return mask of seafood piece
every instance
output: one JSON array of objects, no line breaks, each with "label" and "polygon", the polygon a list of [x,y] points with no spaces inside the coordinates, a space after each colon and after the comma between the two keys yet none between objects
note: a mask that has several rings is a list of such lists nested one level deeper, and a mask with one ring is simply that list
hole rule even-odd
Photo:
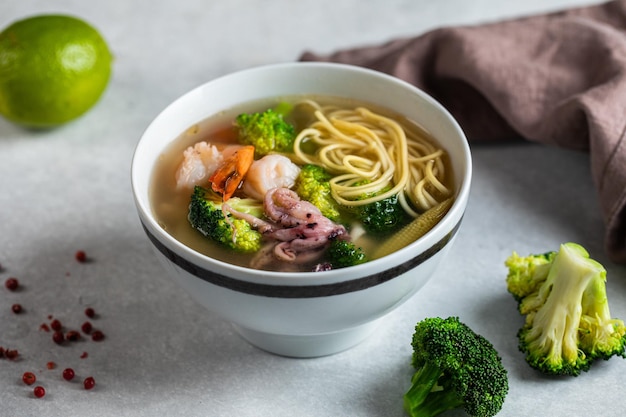
[{"label": "seafood piece", "polygon": [[300,199],[294,191],[286,188],[274,188],[267,193],[264,202],[265,212],[268,217],[282,227],[265,234],[267,236],[280,241],[274,248],[273,254],[280,260],[299,263],[312,261],[322,255],[324,249],[332,239],[350,239],[344,226],[336,224],[321,214],[318,208],[309,202]]},{"label": "seafood piece", "polygon": [[250,263],[249,267],[260,270],[274,270],[282,272],[296,272],[300,270],[300,267],[298,263],[290,262],[276,262],[276,257],[274,254],[276,243],[272,242],[262,247],[254,256]]},{"label": "seafood piece", "polygon": [[210,144],[205,141],[201,141],[192,146],[188,147],[183,153],[183,160],[177,171],[175,176],[176,180],[176,186],[180,189],[187,188],[191,189],[196,185],[200,185],[207,183],[208,179],[223,161],[223,153],[214,145]]},{"label": "seafood piece", "polygon": [[221,193],[224,201],[227,201],[239,187],[250,167],[254,159],[254,146],[242,146],[229,156],[225,158],[209,178],[213,191]]},{"label": "seafood piece", "polygon": [[271,154],[253,162],[243,183],[242,190],[249,196],[259,200],[263,200],[266,194],[270,189],[277,188],[292,188],[295,184],[297,178],[300,172],[300,168],[285,156],[276,154]]},{"label": "seafood piece", "polygon": [[224,204],[225,211],[237,218],[245,219],[256,229],[261,232],[268,242],[255,256],[250,266],[257,269],[264,269],[270,265],[276,269],[276,260],[282,261],[277,270],[284,271],[298,270],[293,266],[309,263],[313,263],[323,256],[328,245],[333,239],[339,239],[350,240],[350,236],[344,226],[335,223],[324,216],[315,205],[300,199],[296,192],[283,187],[270,189],[266,194],[264,200],[264,209],[267,219],[260,219],[245,213],[241,213]]}]

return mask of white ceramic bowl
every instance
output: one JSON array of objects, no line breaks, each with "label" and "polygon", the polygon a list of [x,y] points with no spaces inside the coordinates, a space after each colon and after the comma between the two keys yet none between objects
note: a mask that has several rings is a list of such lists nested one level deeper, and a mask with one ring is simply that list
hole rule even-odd
[{"label": "white ceramic bowl", "polygon": [[[470,150],[463,132],[448,112],[432,98],[420,90],[396,78],[377,72],[357,67],[325,63],[287,63],[249,69],[216,79],[198,87],[173,102],[150,124],[137,145],[132,163],[132,188],[140,220],[158,257],[171,276],[201,304],[233,325],[241,336],[257,347],[281,355],[296,357],[311,357],[332,354],[354,346],[371,334],[384,316],[412,296],[428,281],[448,252],[461,221],[468,199],[472,172]],[[455,176],[456,201],[442,221],[419,240],[389,256],[357,266],[325,272],[292,273],[263,271],[234,266],[203,255],[181,244],[161,228],[154,217],[149,196],[149,187],[153,166],[168,144],[189,127],[211,115],[242,103],[264,98],[308,94],[333,95],[371,102],[405,115],[423,125],[449,152]]]}]

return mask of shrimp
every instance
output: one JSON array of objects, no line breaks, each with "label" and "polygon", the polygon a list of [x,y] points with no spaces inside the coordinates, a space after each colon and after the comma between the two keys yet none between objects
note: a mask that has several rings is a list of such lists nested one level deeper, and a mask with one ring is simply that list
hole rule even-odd
[{"label": "shrimp", "polygon": [[189,188],[207,182],[209,178],[224,159],[223,153],[214,145],[210,144],[205,141],[201,141],[192,146],[188,147],[183,153],[183,160],[176,173],[176,185],[178,189]]},{"label": "shrimp", "polygon": [[215,171],[209,178],[213,191],[217,192],[222,194],[223,201],[227,201],[239,187],[247,173],[254,160],[254,146],[242,146],[229,156],[225,158]]},{"label": "shrimp", "polygon": [[269,190],[275,188],[290,188],[294,186],[301,169],[288,158],[284,156],[276,154],[271,154],[253,162],[243,183],[242,189],[248,196],[262,201]]}]

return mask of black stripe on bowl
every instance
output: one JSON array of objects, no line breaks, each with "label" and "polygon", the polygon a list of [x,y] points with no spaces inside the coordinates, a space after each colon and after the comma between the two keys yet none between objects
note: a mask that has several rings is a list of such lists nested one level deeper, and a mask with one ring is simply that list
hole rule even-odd
[{"label": "black stripe on bowl", "polygon": [[414,268],[429,259],[445,247],[456,233],[461,223],[461,218],[451,231],[435,244],[417,256],[401,264],[375,274],[351,280],[329,284],[293,286],[289,285],[277,285],[249,282],[233,278],[199,267],[180,256],[165,246],[142,224],[145,232],[155,247],[168,259],[186,271],[209,283],[236,291],[261,296],[279,298],[307,298],[324,297],[358,291],[381,284]]}]

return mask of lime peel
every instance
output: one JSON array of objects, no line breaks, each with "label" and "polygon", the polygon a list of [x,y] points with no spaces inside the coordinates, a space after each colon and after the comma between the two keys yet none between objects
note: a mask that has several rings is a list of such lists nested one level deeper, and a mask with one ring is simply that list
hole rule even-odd
[{"label": "lime peel", "polygon": [[65,15],[37,15],[20,20],[11,24],[0,33],[0,114],[12,122],[32,128],[47,128],[61,125],[77,118],[92,108],[102,95],[108,84],[112,71],[112,54],[105,40],[95,28],[79,18]]}]

